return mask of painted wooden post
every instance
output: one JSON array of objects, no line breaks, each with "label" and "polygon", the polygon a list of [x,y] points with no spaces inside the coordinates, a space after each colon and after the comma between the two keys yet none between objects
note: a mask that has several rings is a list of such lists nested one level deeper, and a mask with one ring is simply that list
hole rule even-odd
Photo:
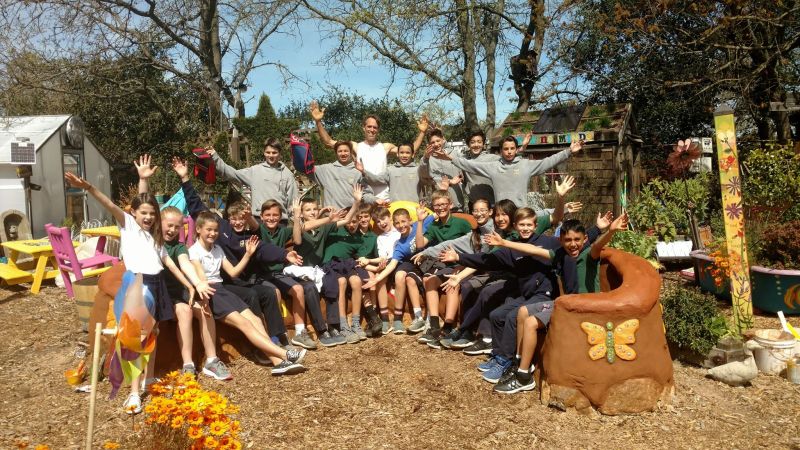
[{"label": "painted wooden post", "polygon": [[734,324],[740,334],[744,331],[753,327],[751,288],[745,234],[744,213],[738,155],[736,143],[734,118],[733,111],[727,106],[723,106],[715,111],[714,118],[716,135],[716,151],[719,165],[722,200],[728,256],[731,273],[731,289],[734,319]]}]

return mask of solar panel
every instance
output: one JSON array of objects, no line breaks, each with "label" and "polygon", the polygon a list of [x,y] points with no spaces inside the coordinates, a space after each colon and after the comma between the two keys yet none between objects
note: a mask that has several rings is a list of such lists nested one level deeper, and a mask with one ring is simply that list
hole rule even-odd
[{"label": "solar panel", "polygon": [[575,131],[585,108],[585,105],[576,105],[572,106],[554,107],[543,111],[533,128],[533,133],[562,133],[568,131]]},{"label": "solar panel", "polygon": [[10,162],[13,164],[25,164],[34,165],[36,162],[36,156],[35,147],[33,142],[11,142],[11,149]]}]

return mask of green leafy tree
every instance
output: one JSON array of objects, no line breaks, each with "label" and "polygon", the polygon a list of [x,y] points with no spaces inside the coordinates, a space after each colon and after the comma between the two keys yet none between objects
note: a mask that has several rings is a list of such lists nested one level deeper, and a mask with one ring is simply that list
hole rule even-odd
[{"label": "green leafy tree", "polygon": [[[277,116],[269,98],[267,95],[262,95],[259,100],[259,105],[255,116],[238,118],[233,119],[234,126],[240,131],[240,136],[246,137],[250,144],[251,162],[260,161],[263,147],[266,140],[270,138],[276,138],[282,140],[287,139],[290,133],[299,127],[299,120],[291,118],[283,118]],[[288,155],[283,155],[284,161],[289,164]]]}]

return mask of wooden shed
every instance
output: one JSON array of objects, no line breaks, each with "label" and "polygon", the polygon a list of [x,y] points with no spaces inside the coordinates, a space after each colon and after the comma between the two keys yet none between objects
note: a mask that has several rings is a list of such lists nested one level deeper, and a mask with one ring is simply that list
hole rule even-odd
[{"label": "wooden shed", "polygon": [[[550,175],[566,173],[577,177],[576,195],[591,211],[612,210],[618,215],[627,199],[637,194],[643,175],[639,159],[639,152],[642,141],[637,134],[630,104],[610,104],[606,105],[573,105],[550,108],[542,111],[516,112],[510,114],[494,132],[490,139],[491,151],[499,151],[501,141],[508,136],[513,136],[520,142],[528,131],[533,131],[533,137],[524,152],[527,158],[541,159],[568,148],[574,140],[585,140],[584,150],[557,167]],[[537,191],[538,181],[534,178],[531,189]]]}]

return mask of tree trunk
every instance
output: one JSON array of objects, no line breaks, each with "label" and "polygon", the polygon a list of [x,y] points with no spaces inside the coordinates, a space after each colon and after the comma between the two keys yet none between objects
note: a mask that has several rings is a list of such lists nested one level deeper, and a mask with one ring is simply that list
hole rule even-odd
[{"label": "tree trunk", "polygon": [[[544,14],[544,0],[532,0],[529,21],[526,31],[522,41],[519,54],[512,57],[510,62],[511,76],[518,99],[516,112],[527,112],[531,105],[531,94],[539,77],[538,70],[541,54],[544,43],[544,36],[546,24]],[[533,43],[533,49],[531,49],[531,43]]]},{"label": "tree trunk", "polygon": [[[487,109],[486,118],[484,125],[484,132],[488,134],[495,126],[496,122],[496,104],[494,95],[494,91],[496,66],[496,50],[500,32],[500,18],[497,14],[485,13],[483,21],[482,46],[484,50],[487,71],[484,86],[484,97]],[[495,11],[504,11],[505,4],[505,0],[499,0],[495,6]]]},{"label": "tree trunk", "polygon": [[460,96],[462,100],[465,125],[466,129],[471,130],[478,130],[480,125],[477,117],[476,94],[476,78],[475,74],[476,62],[474,34],[470,31],[471,23],[470,17],[473,11],[467,8],[466,0],[457,0],[456,3],[459,11],[457,17],[457,26],[461,40],[461,47],[464,59],[463,76],[463,82]]}]

